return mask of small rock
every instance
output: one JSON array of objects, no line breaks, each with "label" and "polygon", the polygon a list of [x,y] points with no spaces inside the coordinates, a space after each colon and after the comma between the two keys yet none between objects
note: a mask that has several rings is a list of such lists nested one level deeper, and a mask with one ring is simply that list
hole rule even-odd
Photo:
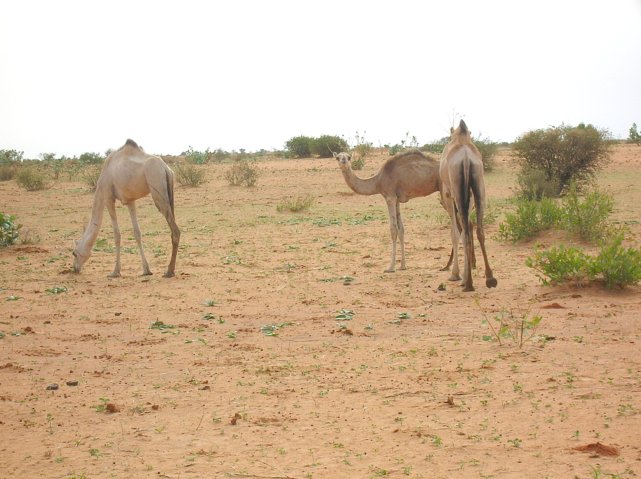
[{"label": "small rock", "polygon": [[79,382],[76,380],[69,380],[71,381],[67,381],[66,384],[68,386],[78,386]]},{"label": "small rock", "polygon": [[57,390],[59,389],[59,385],[56,383],[52,383],[54,384],[49,384],[46,388],[46,390]]}]

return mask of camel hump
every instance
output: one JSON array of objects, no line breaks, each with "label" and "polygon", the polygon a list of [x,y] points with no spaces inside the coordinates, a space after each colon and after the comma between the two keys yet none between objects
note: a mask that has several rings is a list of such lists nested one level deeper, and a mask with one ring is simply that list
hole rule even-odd
[{"label": "camel hump", "polygon": [[133,140],[131,139],[127,139],[125,145],[131,146],[135,148],[140,148],[137,143]]}]

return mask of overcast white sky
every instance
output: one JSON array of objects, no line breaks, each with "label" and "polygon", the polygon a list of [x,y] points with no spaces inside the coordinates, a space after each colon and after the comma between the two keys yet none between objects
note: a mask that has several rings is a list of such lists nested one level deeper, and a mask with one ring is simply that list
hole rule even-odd
[{"label": "overcast white sky", "polygon": [[641,0],[429,1],[274,0],[198,1],[118,1],[21,0],[0,2],[0,149],[18,149],[33,159],[46,152],[69,155],[120,147],[129,136],[153,153],[176,154],[188,148],[279,149],[294,135],[338,134],[353,142],[357,130],[376,145],[400,142],[408,131],[422,144],[447,135],[455,113],[463,116],[473,132],[496,141],[510,141],[528,130],[562,124],[591,123],[610,130],[616,137],[626,138],[633,121],[641,125]]}]

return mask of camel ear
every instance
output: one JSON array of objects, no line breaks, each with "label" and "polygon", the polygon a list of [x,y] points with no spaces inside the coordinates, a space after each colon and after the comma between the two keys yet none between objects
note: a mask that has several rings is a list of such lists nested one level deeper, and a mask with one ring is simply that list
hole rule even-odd
[{"label": "camel ear", "polygon": [[333,157],[336,158],[337,158],[338,154],[335,152],[331,152],[333,153]]}]

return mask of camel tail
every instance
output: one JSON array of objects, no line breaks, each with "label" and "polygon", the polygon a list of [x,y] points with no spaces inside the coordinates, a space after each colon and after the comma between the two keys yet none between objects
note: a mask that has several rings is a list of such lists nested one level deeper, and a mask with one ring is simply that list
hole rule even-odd
[{"label": "camel tail", "polygon": [[461,212],[463,225],[462,226],[466,234],[470,233],[469,228],[470,196],[471,183],[474,183],[471,180],[470,167],[470,161],[468,156],[466,155],[461,166],[462,166],[460,173],[461,177],[459,196],[461,201],[460,210]]}]

